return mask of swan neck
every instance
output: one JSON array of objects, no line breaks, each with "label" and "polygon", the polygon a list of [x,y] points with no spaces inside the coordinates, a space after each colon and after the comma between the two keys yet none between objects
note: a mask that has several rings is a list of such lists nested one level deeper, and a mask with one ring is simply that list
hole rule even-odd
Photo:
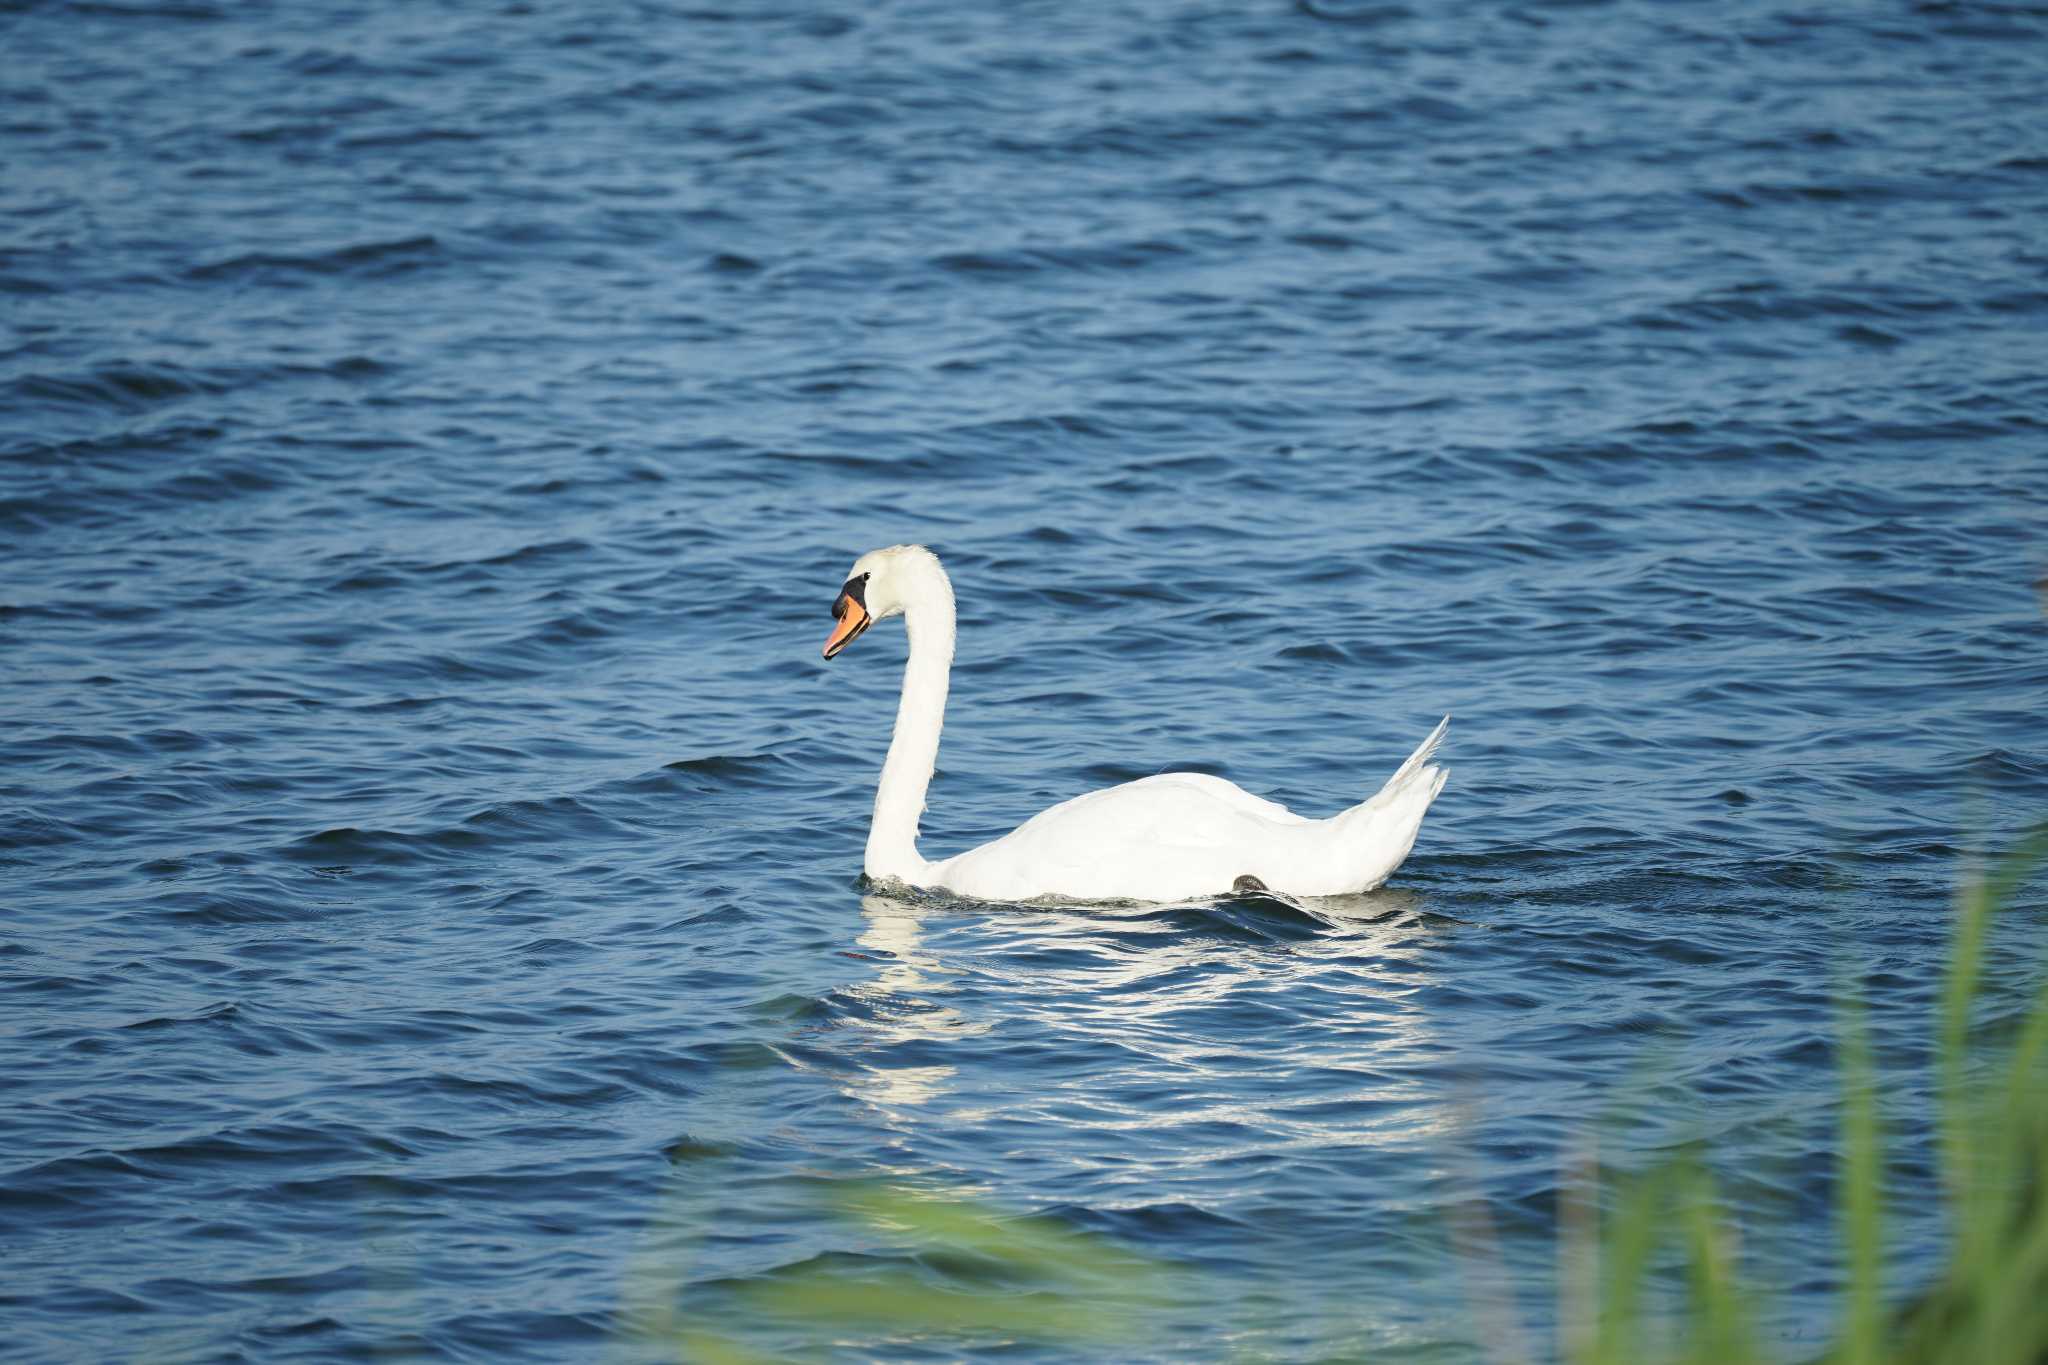
[{"label": "swan neck", "polygon": [[909,580],[904,613],[909,649],[893,736],[879,782],[864,867],[870,877],[898,879],[915,886],[928,884],[928,865],[917,852],[919,818],[923,812],[939,746],[956,636],[955,607],[950,583],[934,559]]}]

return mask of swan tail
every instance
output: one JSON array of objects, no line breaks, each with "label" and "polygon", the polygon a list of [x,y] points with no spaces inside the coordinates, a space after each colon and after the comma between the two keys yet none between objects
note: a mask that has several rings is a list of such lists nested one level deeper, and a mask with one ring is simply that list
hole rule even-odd
[{"label": "swan tail", "polygon": [[[1383,786],[1379,795],[1386,796],[1401,790],[1424,769],[1435,755],[1442,742],[1451,718],[1447,714]],[[1438,782],[1439,789],[1442,781],[1440,776]]]},{"label": "swan tail", "polygon": [[1425,814],[1448,779],[1448,769],[1430,763],[1444,737],[1450,719],[1447,715],[1372,798],[1336,816],[1345,853],[1347,890],[1369,890],[1385,881],[1403,862],[1413,847]]}]

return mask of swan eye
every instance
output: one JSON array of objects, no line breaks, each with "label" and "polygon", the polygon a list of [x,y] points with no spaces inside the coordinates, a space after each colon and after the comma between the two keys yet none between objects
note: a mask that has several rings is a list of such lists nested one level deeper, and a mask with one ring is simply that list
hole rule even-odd
[{"label": "swan eye", "polygon": [[864,573],[847,580],[840,593],[835,600],[832,609],[833,619],[839,619],[844,615],[849,601],[860,606],[865,613],[864,591],[869,575]]}]

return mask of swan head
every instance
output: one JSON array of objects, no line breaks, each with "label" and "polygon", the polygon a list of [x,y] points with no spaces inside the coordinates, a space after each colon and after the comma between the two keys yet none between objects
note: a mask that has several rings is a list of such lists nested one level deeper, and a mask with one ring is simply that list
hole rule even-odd
[{"label": "swan head", "polygon": [[904,613],[909,600],[936,574],[939,582],[945,580],[935,555],[923,546],[899,545],[868,552],[856,560],[831,608],[836,624],[822,650],[824,659],[831,659],[874,622]]}]

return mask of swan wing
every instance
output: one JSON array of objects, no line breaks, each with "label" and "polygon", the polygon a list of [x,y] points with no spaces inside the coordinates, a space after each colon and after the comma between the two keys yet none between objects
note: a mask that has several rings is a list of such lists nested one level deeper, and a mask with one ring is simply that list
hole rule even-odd
[{"label": "swan wing", "polygon": [[1203,798],[1217,805],[1278,824],[1301,824],[1309,822],[1280,803],[1254,795],[1224,778],[1202,773],[1172,773],[1139,780],[1111,790],[1118,791],[1151,786],[1183,788],[1187,795],[1180,799]]},{"label": "swan wing", "polygon": [[1256,870],[1245,863],[1254,851],[1283,847],[1314,824],[1279,804],[1247,793],[1226,780],[1205,774],[1163,774],[1076,797],[1039,813],[1010,834],[933,867],[932,882],[961,894],[994,899],[1027,899],[1051,895],[1085,898],[1175,899],[1227,891],[1237,877]]}]

